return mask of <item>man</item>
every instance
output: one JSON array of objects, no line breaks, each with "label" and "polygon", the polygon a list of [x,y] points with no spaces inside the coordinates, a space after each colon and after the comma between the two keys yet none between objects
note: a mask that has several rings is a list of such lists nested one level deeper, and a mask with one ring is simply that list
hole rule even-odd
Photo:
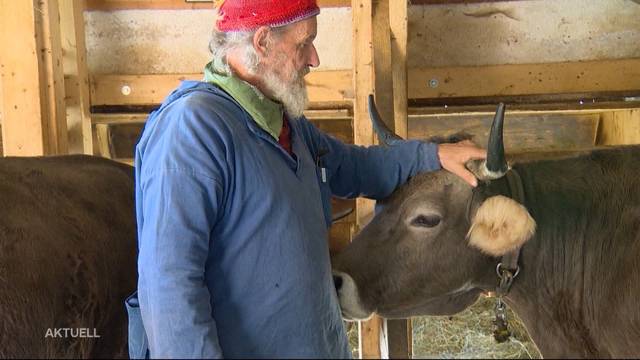
[{"label": "man", "polygon": [[[468,144],[439,145],[409,140],[391,148],[373,147],[368,148],[346,145],[316,129],[302,114],[307,102],[304,76],[320,62],[314,45],[319,9],[314,0],[228,0],[218,3],[216,24],[211,45],[213,60],[205,69],[205,82],[183,82],[149,118],[136,150],[136,201],[139,232],[139,307],[152,357],[195,357],[270,358],[295,357],[347,358],[350,354],[332,279],[326,233],[331,221],[330,196],[384,198],[417,172],[448,168],[474,184],[475,178],[463,168],[467,159],[484,157],[484,151]],[[136,338],[132,329],[133,356],[144,356],[145,341]],[[128,300],[134,328],[137,302],[135,297]]]}]

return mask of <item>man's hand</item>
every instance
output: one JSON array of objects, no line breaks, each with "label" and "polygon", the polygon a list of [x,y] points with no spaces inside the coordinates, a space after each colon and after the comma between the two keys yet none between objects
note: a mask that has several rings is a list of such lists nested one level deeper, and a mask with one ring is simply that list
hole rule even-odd
[{"label": "man's hand", "polygon": [[468,140],[465,140],[460,142],[439,144],[438,149],[438,154],[442,168],[460,177],[474,187],[477,186],[477,180],[473,174],[465,168],[465,163],[470,160],[486,158],[486,150],[479,148],[472,142]]}]

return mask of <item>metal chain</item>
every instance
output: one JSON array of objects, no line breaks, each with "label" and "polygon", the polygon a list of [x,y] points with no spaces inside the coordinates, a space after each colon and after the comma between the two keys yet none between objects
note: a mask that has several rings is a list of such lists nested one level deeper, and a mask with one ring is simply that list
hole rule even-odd
[{"label": "metal chain", "polygon": [[519,267],[513,272],[509,269],[502,268],[502,263],[498,263],[496,270],[499,280],[498,286],[496,288],[496,305],[494,310],[496,316],[494,322],[494,338],[498,343],[502,343],[508,340],[511,335],[511,333],[508,328],[508,321],[506,309],[506,305],[502,300],[508,293],[515,277],[519,274]]}]

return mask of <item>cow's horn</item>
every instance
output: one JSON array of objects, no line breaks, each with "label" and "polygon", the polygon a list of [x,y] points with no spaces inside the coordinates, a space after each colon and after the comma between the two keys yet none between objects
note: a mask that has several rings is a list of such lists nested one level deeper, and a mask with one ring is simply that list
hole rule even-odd
[{"label": "cow's horn", "polygon": [[488,151],[486,163],[486,169],[492,178],[498,178],[503,176],[508,170],[508,165],[505,159],[505,156],[503,140],[503,127],[505,106],[502,102],[498,106],[492,125],[488,145]]},{"label": "cow's horn", "polygon": [[402,139],[402,138],[389,129],[385,123],[382,119],[379,113],[375,104],[374,97],[371,93],[368,98],[368,105],[370,118],[372,122],[375,131],[378,137],[380,143],[388,146],[392,146]]}]

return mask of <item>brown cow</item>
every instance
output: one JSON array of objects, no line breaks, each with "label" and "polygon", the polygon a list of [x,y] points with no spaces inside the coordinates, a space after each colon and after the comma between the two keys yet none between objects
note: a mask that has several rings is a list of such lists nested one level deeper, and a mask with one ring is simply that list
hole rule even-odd
[{"label": "brown cow", "polygon": [[[476,162],[468,164],[482,181],[475,189],[446,171],[422,174],[412,179],[382,204],[382,209],[347,248],[333,259],[336,282],[344,317],[355,319],[367,318],[374,313],[390,318],[430,315],[447,315],[459,312],[473,304],[481,293],[496,290],[498,279],[496,269],[498,262],[516,260],[520,271],[504,300],[522,319],[531,336],[545,357],[640,357],[640,194],[640,146],[600,149],[562,158],[517,163],[509,169],[503,157],[501,116],[497,116],[492,131],[486,166]],[[380,139],[393,140],[394,136],[384,129]],[[516,266],[508,273],[514,275]]]},{"label": "brown cow", "polygon": [[133,168],[112,161],[90,156],[69,156],[42,158],[0,158],[0,358],[100,358],[127,357],[127,323],[123,300],[136,288],[136,230],[133,199]]}]

